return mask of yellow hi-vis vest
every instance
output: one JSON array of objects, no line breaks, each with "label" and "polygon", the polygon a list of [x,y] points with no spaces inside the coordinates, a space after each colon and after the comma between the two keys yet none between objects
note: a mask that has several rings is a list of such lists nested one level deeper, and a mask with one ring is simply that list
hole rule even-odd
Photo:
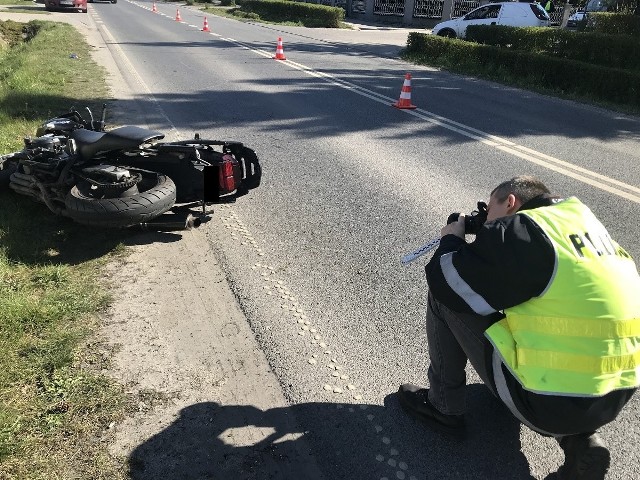
[{"label": "yellow hi-vis vest", "polygon": [[504,362],[525,389],[538,393],[573,396],[600,396],[617,389],[631,388],[640,386],[640,278],[632,257],[612,239],[606,229],[587,207],[573,197],[550,206],[518,212],[531,218],[551,240],[556,254],[555,271],[546,289],[540,296],[505,311],[506,318],[491,326],[485,333],[501,356]]}]

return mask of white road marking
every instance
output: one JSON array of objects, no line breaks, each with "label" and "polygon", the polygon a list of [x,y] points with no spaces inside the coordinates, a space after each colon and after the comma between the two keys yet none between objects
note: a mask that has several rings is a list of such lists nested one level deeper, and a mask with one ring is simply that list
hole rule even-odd
[{"label": "white road marking", "polygon": [[[306,366],[313,369],[316,377],[320,380],[319,388],[328,394],[351,397],[356,401],[362,400],[362,395],[357,393],[357,387],[352,383],[347,383],[349,375],[342,373],[346,368],[339,364],[339,358],[329,350],[325,350],[327,346],[320,335],[316,333],[316,328],[311,328],[311,322],[306,319],[305,309],[300,307],[284,284],[283,280],[278,279],[277,273],[274,267],[260,261],[250,267],[256,271],[256,276],[266,283],[273,283],[287,293],[281,298],[292,303],[279,303],[284,315],[289,312],[294,318],[293,327],[301,329],[296,331],[298,336],[305,337],[306,332],[314,333],[313,338],[308,345],[320,347],[327,357],[321,357],[316,353],[306,357]],[[222,227],[242,232],[245,237],[252,234],[230,205],[220,205],[222,212],[219,217]],[[408,464],[400,458],[388,458],[386,464],[394,469],[395,478],[401,479],[405,478],[404,470],[408,470]],[[388,436],[384,436],[384,427],[379,424],[372,424],[376,435],[383,445],[391,446],[392,441]],[[236,240],[246,247],[257,253],[258,249],[254,246],[249,246],[236,236]],[[390,456],[399,456],[399,451],[395,448],[390,448]],[[330,372],[328,377],[320,373],[323,366]],[[363,411],[367,410],[368,406],[361,403],[358,408]],[[353,405],[347,409],[351,413],[357,412]],[[383,461],[384,457],[378,454],[375,458],[379,461]],[[371,422],[375,417],[370,414],[366,417]],[[338,403],[335,408],[342,409],[343,405]],[[269,288],[266,284],[262,288]]]}]

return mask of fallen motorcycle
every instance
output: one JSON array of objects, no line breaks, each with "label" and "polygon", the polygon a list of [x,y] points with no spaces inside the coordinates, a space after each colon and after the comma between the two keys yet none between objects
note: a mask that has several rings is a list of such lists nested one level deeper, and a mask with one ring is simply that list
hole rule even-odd
[{"label": "fallen motorcycle", "polygon": [[[106,105],[103,106],[100,120],[96,120],[88,107],[88,121],[75,109],[45,122],[38,128],[35,138],[25,137],[23,150],[0,156],[0,188],[7,187],[20,194],[29,196],[46,205],[54,214],[66,216],[81,224],[102,227],[152,226],[154,221],[168,229],[171,225],[166,218],[157,218],[178,204],[200,204],[204,213],[206,204],[232,201],[260,184],[261,168],[255,152],[237,141],[202,140],[197,133],[192,141],[160,142],[164,137],[163,133],[134,126],[124,126],[107,131],[105,127]],[[175,226],[183,224],[187,227],[194,225],[193,220],[179,219]]]}]

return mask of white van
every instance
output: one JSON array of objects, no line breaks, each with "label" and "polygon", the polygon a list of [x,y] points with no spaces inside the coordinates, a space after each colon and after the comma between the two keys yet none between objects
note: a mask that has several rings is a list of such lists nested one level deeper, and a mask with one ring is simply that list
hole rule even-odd
[{"label": "white van", "polygon": [[439,23],[432,29],[432,34],[453,38],[465,38],[467,27],[471,25],[502,25],[518,27],[548,27],[550,24],[550,19],[548,14],[540,4],[536,3],[504,2],[506,3],[492,3],[481,6],[461,17]]}]

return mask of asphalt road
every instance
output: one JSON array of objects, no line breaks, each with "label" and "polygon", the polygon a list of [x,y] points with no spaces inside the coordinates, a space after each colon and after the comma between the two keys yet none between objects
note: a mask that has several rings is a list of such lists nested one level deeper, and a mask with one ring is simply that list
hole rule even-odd
[{"label": "asphalt road", "polygon": [[[95,2],[90,9],[131,85],[131,110],[143,112],[144,123],[185,139],[197,131],[204,138],[240,140],[257,151],[264,169],[263,184],[232,206],[219,209],[205,231],[224,266],[236,296],[291,405],[277,414],[295,416],[326,479],[550,479],[564,459],[556,443],[521,427],[488,393],[471,369],[468,376],[468,440],[456,444],[422,428],[401,412],[393,394],[401,382],[425,383],[428,360],[424,322],[426,286],[422,271],[426,258],[402,267],[400,257],[438,235],[449,212],[470,212],[498,182],[524,172],[537,175],[559,194],[580,196],[609,227],[613,237],[636,258],[640,258],[637,215],[640,198],[640,118],[409,64],[395,58],[409,30],[375,29],[336,31],[244,23],[207,15],[210,33],[201,32],[205,15],[178,4],[157,3],[158,13],[151,12],[152,2],[124,0],[115,5]],[[636,396],[615,423],[604,427],[602,434],[612,449],[611,480],[640,478],[638,412],[640,404]],[[390,106],[398,99],[405,73],[412,72],[412,101],[419,109],[401,111]],[[282,37],[287,62],[273,60],[277,38]],[[177,7],[183,21],[175,21]]]}]

